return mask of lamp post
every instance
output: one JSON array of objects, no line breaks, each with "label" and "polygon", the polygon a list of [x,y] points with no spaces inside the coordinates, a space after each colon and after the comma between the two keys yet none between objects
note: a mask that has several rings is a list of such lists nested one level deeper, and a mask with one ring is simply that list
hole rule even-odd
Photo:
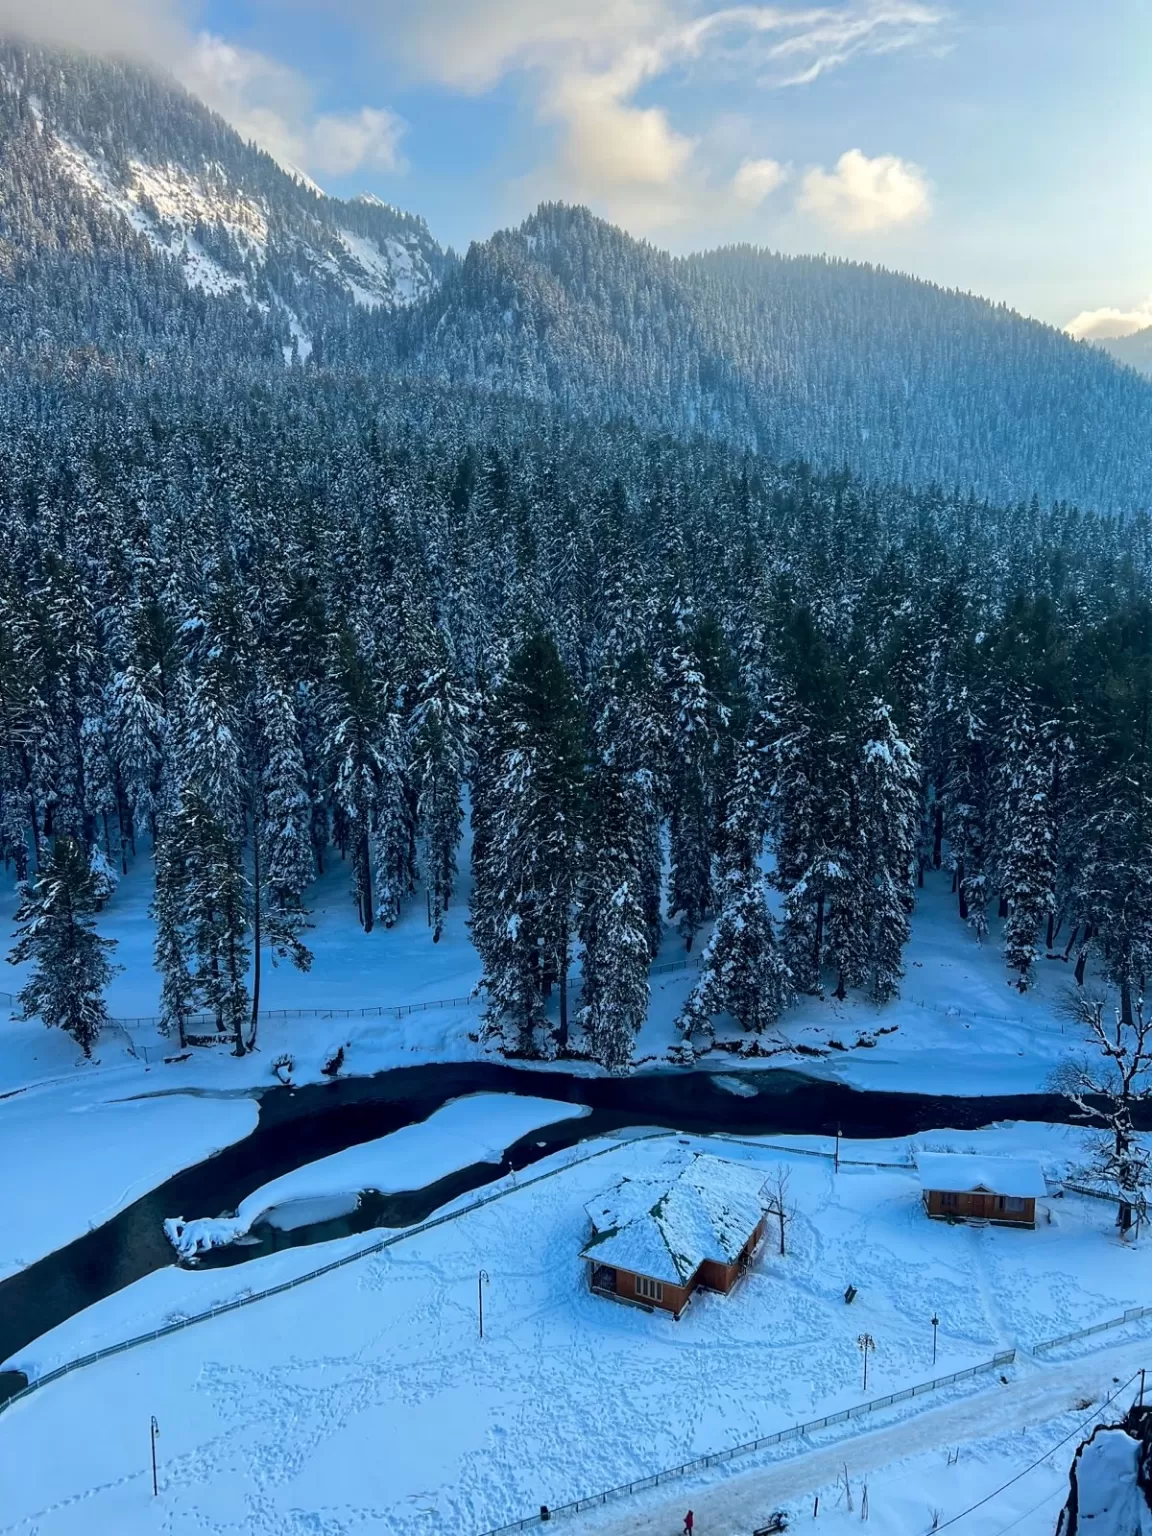
[{"label": "lamp post", "polygon": [[862,1333],[858,1338],[857,1343],[863,1357],[863,1390],[867,1391],[868,1369],[868,1356],[875,1348],[875,1341],[869,1333]]},{"label": "lamp post", "polygon": [[478,1303],[479,1325],[479,1336],[482,1341],[484,1334],[483,1297],[483,1287],[491,1282],[485,1269],[480,1269],[478,1275]]},{"label": "lamp post", "polygon": [[159,1431],[157,1418],[153,1415],[150,1420],[151,1460],[153,1488],[154,1497],[158,1495],[158,1482],[156,1448],[156,1441]]},{"label": "lamp post", "polygon": [[939,1319],[935,1311],[931,1318],[931,1325],[933,1329],[933,1342],[932,1363],[934,1367],[937,1360],[937,1332],[939,1324]]}]

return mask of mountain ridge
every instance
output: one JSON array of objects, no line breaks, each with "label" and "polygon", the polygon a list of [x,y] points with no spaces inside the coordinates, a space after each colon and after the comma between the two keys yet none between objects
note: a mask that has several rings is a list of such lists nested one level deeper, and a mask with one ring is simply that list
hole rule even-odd
[{"label": "mountain ridge", "polygon": [[647,431],[711,435],[779,462],[806,461],[823,472],[851,468],[874,483],[956,487],[996,502],[1064,501],[1123,515],[1152,506],[1152,384],[1096,348],[989,301],[884,268],[820,256],[786,256],[746,244],[675,257],[578,207],[544,203],[520,225],[472,243],[462,260],[436,243],[424,220],[369,194],[334,200],[251,144],[182,88],[135,65],[8,42],[0,42],[0,313],[6,322],[0,355],[40,368],[65,369],[88,350],[120,370],[161,356],[196,370],[208,354],[239,366],[295,365],[349,371],[376,387],[398,377],[528,399],[593,419],[628,418]]}]

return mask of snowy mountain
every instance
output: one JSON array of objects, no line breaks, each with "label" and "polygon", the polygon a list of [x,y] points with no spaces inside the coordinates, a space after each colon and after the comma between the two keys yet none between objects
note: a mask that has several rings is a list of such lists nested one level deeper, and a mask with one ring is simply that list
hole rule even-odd
[{"label": "snowy mountain", "polygon": [[625,415],[658,430],[716,434],[782,462],[802,458],[830,471],[846,465],[874,480],[960,486],[997,500],[1064,500],[1124,512],[1152,504],[1152,387],[1120,370],[1102,353],[1005,307],[879,268],[819,257],[789,258],[746,246],[676,259],[596,218],[583,208],[543,206],[520,227],[472,246],[463,262],[424,303],[396,317],[397,365],[414,373],[448,377],[608,416]]},{"label": "snowy mountain", "polygon": [[[0,358],[56,372],[94,365],[120,371],[158,364],[198,377],[225,358],[241,369],[281,369],[286,361],[357,377],[373,388],[393,374],[458,392],[463,410],[479,393],[520,397],[543,409],[595,420],[629,419],[646,430],[715,437],[778,462],[804,461],[823,471],[853,470],[870,482],[956,489],[999,502],[1062,501],[1125,516],[1152,505],[1152,386],[1100,350],[983,300],[875,267],[740,247],[676,259],[578,208],[545,204],[521,226],[473,244],[462,262],[437,244],[423,220],[366,195],[347,201],[327,197],[301,174],[292,175],[174,83],[128,64],[0,43]],[[1140,337],[1113,348],[1134,362]]]},{"label": "snowy mountain", "polygon": [[255,326],[268,321],[289,353],[309,354],[313,328],[357,308],[375,311],[412,303],[432,291],[447,261],[422,220],[367,196],[348,202],[326,196],[303,176],[292,176],[177,85],[130,65],[5,42],[0,48],[0,208],[5,256],[12,276],[61,261],[72,263],[69,288],[81,287],[83,265],[116,253],[133,270],[134,284],[147,287],[149,258],[175,272],[192,295],[238,300]]}]

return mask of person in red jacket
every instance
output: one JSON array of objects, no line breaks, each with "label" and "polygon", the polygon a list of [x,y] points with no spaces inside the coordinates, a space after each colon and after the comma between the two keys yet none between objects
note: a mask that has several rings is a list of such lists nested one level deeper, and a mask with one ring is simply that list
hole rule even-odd
[{"label": "person in red jacket", "polygon": [[693,1512],[690,1508],[684,1518],[684,1536],[692,1536],[694,1529],[694,1516]]}]

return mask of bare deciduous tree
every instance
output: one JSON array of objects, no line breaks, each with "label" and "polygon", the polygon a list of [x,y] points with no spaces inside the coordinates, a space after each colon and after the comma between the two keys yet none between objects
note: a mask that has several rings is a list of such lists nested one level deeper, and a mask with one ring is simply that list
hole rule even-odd
[{"label": "bare deciduous tree", "polygon": [[1110,1007],[1104,998],[1073,990],[1065,1003],[1068,1016],[1083,1028],[1089,1042],[1099,1050],[1099,1059],[1086,1057],[1066,1060],[1053,1074],[1052,1087],[1075,1104],[1080,1117],[1101,1132],[1094,1151],[1093,1173],[1117,1192],[1118,1206],[1117,1224],[1124,1234],[1146,1215],[1149,1183],[1152,1178],[1152,1157],[1135,1126],[1136,1106],[1152,1100],[1152,1018],[1147,1017],[1142,997],[1133,1000],[1128,1021],[1121,1009]]},{"label": "bare deciduous tree", "polygon": [[779,1226],[779,1254],[786,1257],[786,1227],[796,1214],[796,1207],[789,1199],[790,1170],[778,1166],[765,1182],[761,1189],[761,1196],[765,1203],[765,1211],[777,1219]]}]

